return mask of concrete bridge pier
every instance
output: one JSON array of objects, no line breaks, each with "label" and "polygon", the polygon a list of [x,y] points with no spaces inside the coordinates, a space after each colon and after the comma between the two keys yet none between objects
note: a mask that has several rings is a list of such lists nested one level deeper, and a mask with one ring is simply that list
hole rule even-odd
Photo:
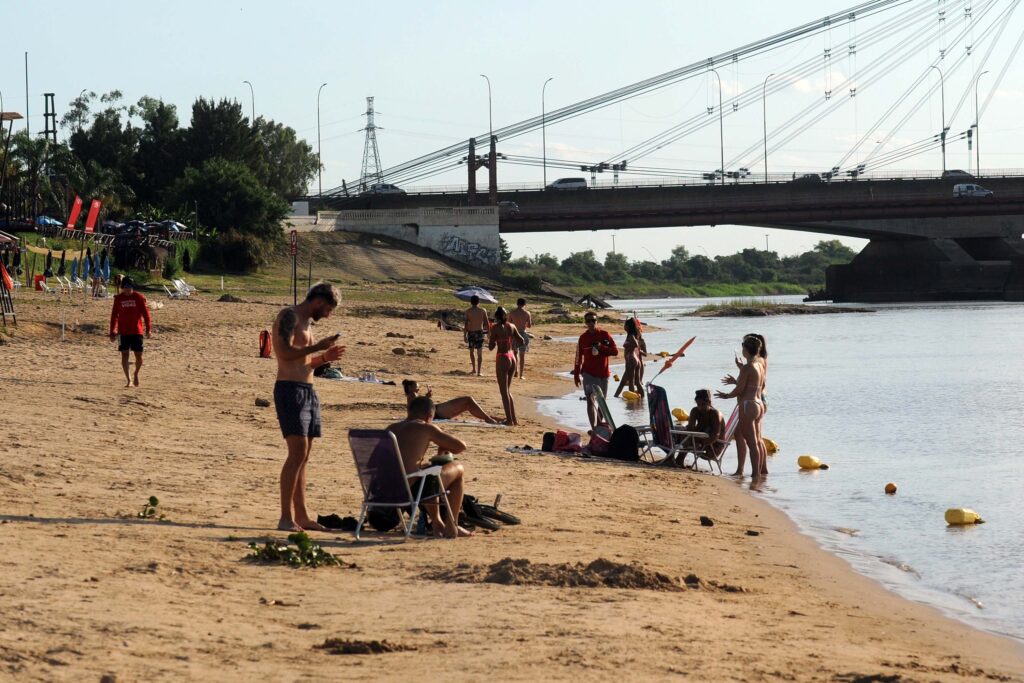
[{"label": "concrete bridge pier", "polygon": [[997,300],[1024,301],[1024,239],[1007,237],[972,237],[966,238],[873,239],[850,264],[830,266],[826,274],[826,297],[837,302],[896,302],[962,300]]}]

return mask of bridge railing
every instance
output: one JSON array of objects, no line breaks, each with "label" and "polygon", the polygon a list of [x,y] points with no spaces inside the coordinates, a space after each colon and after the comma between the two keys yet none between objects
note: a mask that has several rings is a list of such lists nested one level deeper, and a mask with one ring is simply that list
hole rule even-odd
[{"label": "bridge railing", "polygon": [[[588,183],[589,189],[624,189],[687,186],[705,186],[722,184],[720,178],[713,180],[691,177],[679,176],[675,177],[628,177],[618,179],[601,179]],[[934,180],[942,178],[942,170],[889,170],[862,174],[856,177],[842,176],[822,178],[822,182],[834,183],[903,180]],[[725,185],[777,184],[787,183],[806,175],[823,175],[812,171],[792,172],[783,173],[755,174],[726,179]],[[469,190],[466,185],[436,185],[405,188],[408,195],[431,195],[464,194]],[[545,190],[542,183],[531,182],[501,184],[498,192],[532,192]],[[978,179],[1023,177],[1024,173],[1022,168],[986,170]],[[486,195],[486,188],[477,187],[478,194]]]}]

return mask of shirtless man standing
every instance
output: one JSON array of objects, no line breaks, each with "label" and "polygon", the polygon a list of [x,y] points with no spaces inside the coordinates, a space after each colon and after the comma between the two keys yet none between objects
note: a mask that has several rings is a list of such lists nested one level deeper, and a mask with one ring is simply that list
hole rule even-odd
[{"label": "shirtless man standing", "polygon": [[311,328],[312,323],[329,317],[338,304],[339,292],[332,284],[318,283],[309,290],[304,301],[295,306],[283,309],[274,321],[272,338],[278,369],[274,392],[275,405],[281,430],[287,444],[288,454],[280,475],[281,516],[277,529],[286,531],[327,530],[309,517],[304,496],[306,467],[314,439],[321,437],[320,404],[312,384],[314,367],[339,359],[346,347],[335,345],[341,335],[335,334],[314,343]]},{"label": "shirtless man standing", "polygon": [[471,362],[471,373],[481,376],[482,366],[482,349],[489,326],[487,311],[479,306],[479,296],[473,295],[470,299],[471,307],[465,311],[464,339],[468,343]]},{"label": "shirtless man standing", "polygon": [[526,300],[520,297],[517,301],[517,307],[508,314],[508,319],[520,332],[525,342],[515,350],[518,362],[518,378],[524,379],[525,363],[525,359],[530,343],[532,336],[526,333],[526,330],[532,326],[532,317],[530,312],[525,308]]},{"label": "shirtless man standing", "polygon": [[[444,432],[432,422],[434,415],[434,402],[426,396],[419,396],[409,403],[407,420],[389,425],[386,429],[394,434],[398,442],[406,472],[411,473],[433,465],[425,456],[431,444],[438,445],[438,455],[462,453],[467,446],[461,440]],[[464,468],[460,462],[450,462],[443,465],[441,478],[452,514],[442,521],[437,501],[425,504],[431,521],[431,528],[437,537],[443,535],[449,538],[473,536],[473,533],[457,525],[457,520],[462,507],[464,491]],[[419,486],[419,480],[410,480],[410,486]]]}]

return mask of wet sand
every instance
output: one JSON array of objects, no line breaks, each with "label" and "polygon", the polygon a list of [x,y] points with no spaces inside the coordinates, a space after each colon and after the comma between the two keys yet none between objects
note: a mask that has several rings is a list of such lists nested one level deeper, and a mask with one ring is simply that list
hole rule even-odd
[{"label": "wet sand", "polygon": [[[941,681],[1024,680],[1021,645],[971,629],[929,608],[900,599],[819,548],[784,516],[728,478],[558,456],[510,454],[507,445],[538,445],[549,426],[529,397],[563,394],[569,385],[551,373],[570,369],[572,348],[539,338],[575,333],[575,326],[540,326],[529,356],[526,382],[513,385],[523,428],[449,427],[471,446],[464,456],[468,491],[488,503],[500,492],[503,506],[524,524],[458,541],[412,540],[370,534],[358,545],[349,533],[313,533],[315,540],[355,567],[303,569],[244,563],[248,542],[276,538],[278,476],[285,452],[273,409],[257,407],[256,398],[271,399],[275,361],[257,358],[258,332],[268,327],[283,299],[251,303],[166,300],[155,316],[157,332],[147,345],[141,388],[124,390],[117,352],[105,335],[110,303],[94,300],[68,308],[67,319],[78,326],[60,343],[59,308],[39,293],[18,296],[19,327],[0,349],[0,386],[4,388],[0,470],[0,678],[22,680],[119,680],[406,680],[417,677],[463,680],[860,680]],[[501,405],[493,375],[493,354],[485,355],[484,378],[470,377],[461,333],[438,331],[432,321],[344,316],[359,303],[342,305],[340,320],[329,320],[322,332],[344,329],[348,350],[341,364],[348,375],[372,370],[382,379],[418,378],[440,400],[469,393],[497,416]],[[311,513],[357,515],[361,498],[345,436],[348,427],[384,427],[405,411],[400,386],[317,380],[324,411],[324,438],[316,443],[308,474]],[[632,565],[636,587],[579,585],[580,566]],[[335,654],[317,647],[329,639],[388,643],[350,648],[375,654]],[[158,496],[163,522],[136,517],[150,495]],[[711,516],[716,525],[701,527],[699,515]],[[414,338],[387,338],[388,330]]]}]

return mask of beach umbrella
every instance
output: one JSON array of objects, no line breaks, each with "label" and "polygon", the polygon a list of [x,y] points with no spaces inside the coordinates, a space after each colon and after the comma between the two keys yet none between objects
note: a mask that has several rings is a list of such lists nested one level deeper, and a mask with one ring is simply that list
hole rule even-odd
[{"label": "beach umbrella", "polygon": [[102,275],[102,268],[100,258],[98,254],[94,260],[93,267],[93,278],[100,278]]},{"label": "beach umbrella", "polygon": [[62,250],[60,261],[58,266],[57,275],[60,276],[64,276],[66,272],[66,266],[65,262],[66,258],[66,250]]},{"label": "beach umbrella", "polygon": [[70,276],[72,280],[78,279],[78,257],[73,257],[71,264]]},{"label": "beach umbrella", "polygon": [[82,263],[82,273],[83,279],[89,278],[93,267],[92,262],[92,258],[90,250],[87,249],[86,255]]},{"label": "beach umbrella", "polygon": [[493,297],[488,291],[480,287],[473,286],[460,289],[454,293],[455,297],[464,301],[470,301],[472,296],[477,296],[482,302],[498,303],[498,300]]},{"label": "beach umbrella", "polygon": [[102,257],[102,277],[105,281],[109,282],[111,273],[110,262],[108,256],[108,251],[104,250]]},{"label": "beach umbrella", "polygon": [[52,277],[53,275],[52,264],[53,266],[53,258],[52,251],[48,250],[45,260],[44,277]]},{"label": "beach umbrella", "polygon": [[16,275],[20,275],[22,273],[21,264],[21,251],[19,246],[15,251],[11,265]]},{"label": "beach umbrella", "polygon": [[651,381],[652,382],[661,374],[672,366],[677,359],[683,356],[687,348],[695,341],[696,337],[694,336],[684,343],[677,352],[667,359],[662,367]]}]

